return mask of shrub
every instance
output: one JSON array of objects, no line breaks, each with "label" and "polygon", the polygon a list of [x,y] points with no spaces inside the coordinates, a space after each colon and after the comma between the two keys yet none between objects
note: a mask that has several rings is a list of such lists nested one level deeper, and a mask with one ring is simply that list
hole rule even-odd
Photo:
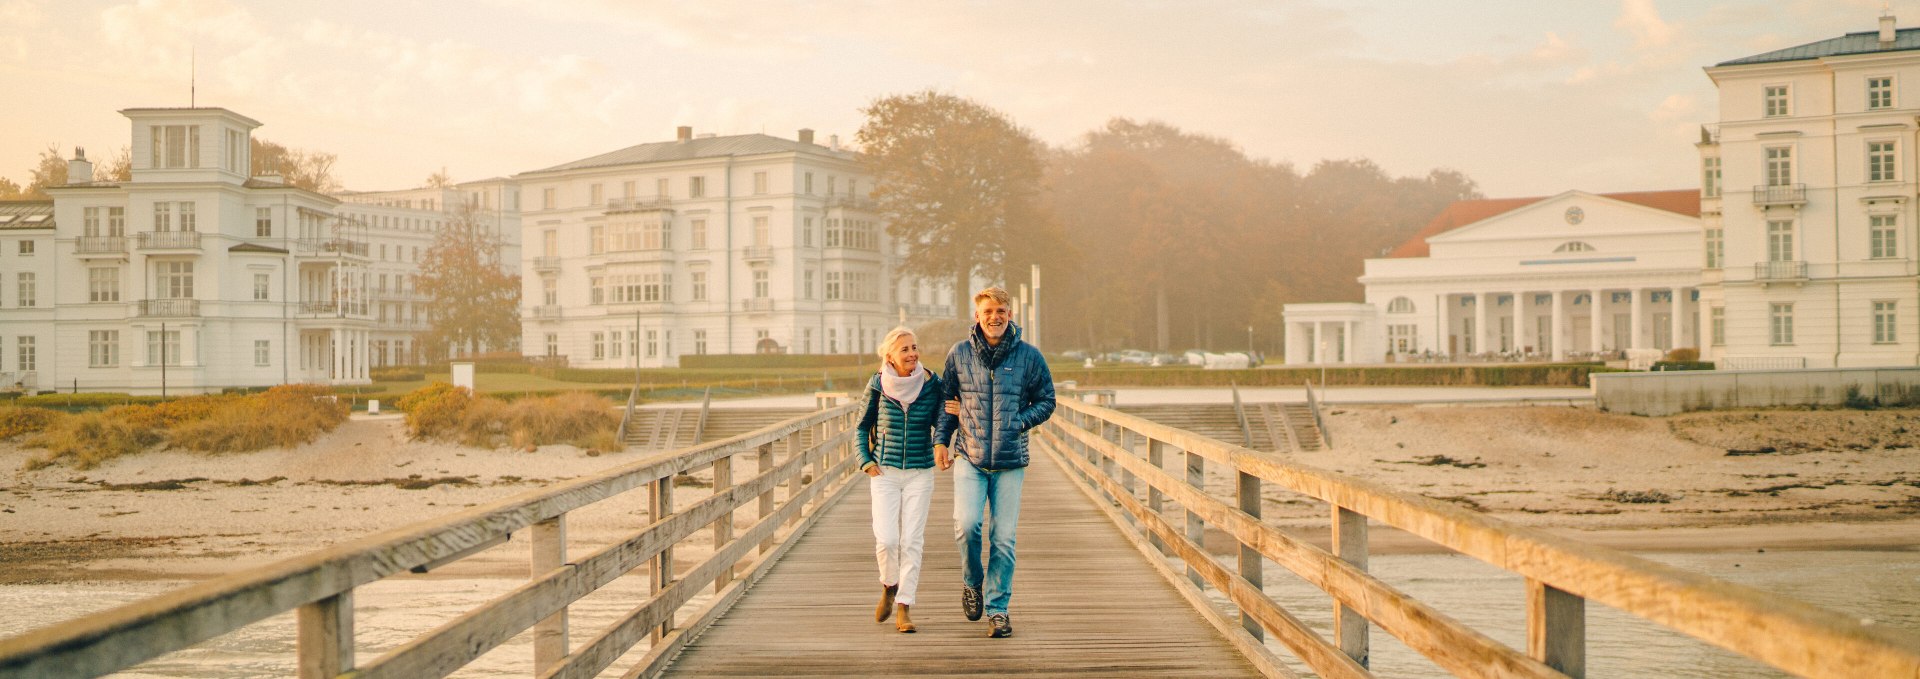
[{"label": "shrub", "polygon": [[[590,438],[602,432],[610,436],[617,430],[619,419],[612,407],[612,402],[606,398],[582,392],[572,392],[554,396],[521,400],[512,404],[511,423],[515,445],[528,446],[565,442],[584,448],[596,448]],[[618,449],[617,445],[606,450]]]},{"label": "shrub", "polygon": [[465,413],[474,400],[467,390],[445,382],[435,382],[407,394],[394,403],[395,407],[405,412],[409,435],[414,438],[425,438],[438,436],[453,429],[460,424]]},{"label": "shrub", "polygon": [[158,396],[134,396],[122,393],[89,392],[85,393],[43,393],[38,395],[21,397],[14,401],[15,405],[70,409],[95,409],[121,405],[158,403],[168,400]]},{"label": "shrub", "polygon": [[171,445],[204,452],[238,452],[258,450],[274,446],[289,447],[301,445],[336,427],[348,418],[348,407],[331,396],[327,388],[315,385],[282,385],[267,391],[223,404],[209,416],[173,427],[167,436]]},{"label": "shrub", "polygon": [[368,375],[372,381],[379,382],[414,381],[420,381],[425,379],[425,369],[398,367],[384,367],[371,369]]},{"label": "shrub", "polygon": [[1682,371],[1705,370],[1714,370],[1716,365],[1712,362],[1664,360],[1653,363],[1649,370],[1656,371]]},{"label": "shrub", "polygon": [[138,452],[161,441],[162,437],[160,430],[139,427],[115,415],[114,410],[80,413],[60,420],[39,435],[28,441],[26,445],[46,449],[46,455],[29,461],[28,468],[33,469],[43,467],[63,458],[72,458],[78,469],[90,469],[109,459]]},{"label": "shrub", "polygon": [[1672,362],[1686,363],[1697,362],[1699,359],[1699,352],[1697,348],[1685,347],[1672,349],[1668,351],[1664,358],[1665,361]]},{"label": "shrub", "polygon": [[67,415],[61,412],[44,408],[14,406],[0,406],[0,440],[7,440],[26,434],[39,433],[51,427]]},{"label": "shrub", "polygon": [[436,438],[473,446],[492,447],[510,444],[519,449],[557,443],[569,443],[585,449],[603,451],[618,450],[622,446],[615,436],[619,421],[610,399],[593,393],[578,391],[523,397],[514,400],[470,395],[464,390],[444,383],[435,383],[405,396],[395,405],[406,412],[410,436],[417,438]]}]

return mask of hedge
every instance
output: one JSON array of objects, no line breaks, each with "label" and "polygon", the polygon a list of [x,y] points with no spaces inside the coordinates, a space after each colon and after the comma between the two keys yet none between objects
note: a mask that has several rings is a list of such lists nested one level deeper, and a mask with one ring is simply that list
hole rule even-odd
[{"label": "hedge", "polygon": [[[1521,365],[1387,367],[1328,367],[1324,373],[1326,383],[1334,385],[1365,386],[1588,386],[1588,374],[1618,371],[1598,364],[1541,364]],[[1310,381],[1319,386],[1323,374],[1320,368],[1288,368],[1232,370],[1207,370],[1195,368],[1139,368],[1080,369],[1054,369],[1055,382],[1072,380],[1082,387],[1153,386],[1197,386],[1296,387]]]},{"label": "hedge", "polygon": [[825,368],[877,364],[878,356],[862,353],[858,354],[718,354],[686,355],[680,356],[680,367],[687,369],[727,370],[786,368]]}]

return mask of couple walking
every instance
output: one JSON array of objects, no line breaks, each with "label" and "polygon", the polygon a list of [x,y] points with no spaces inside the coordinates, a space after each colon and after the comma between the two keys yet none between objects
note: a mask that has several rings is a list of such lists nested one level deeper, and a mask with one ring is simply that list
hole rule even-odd
[{"label": "couple walking", "polygon": [[919,364],[919,348],[913,332],[901,327],[889,332],[877,350],[884,362],[868,385],[865,411],[856,432],[863,473],[868,474],[882,594],[876,609],[876,622],[893,618],[900,633],[916,631],[909,612],[916,600],[925,527],[933,490],[935,468],[953,471],[955,537],[962,560],[962,606],[967,620],[989,619],[989,637],[1008,637],[1013,631],[1008,609],[1015,562],[1015,537],[1024,472],[1028,462],[1027,431],[1048,420],[1055,407],[1051,374],[1040,351],[1020,339],[1019,327],[1011,322],[1010,298],[1004,289],[992,286],[973,295],[974,321],[968,338],[951,347],[941,377]]}]

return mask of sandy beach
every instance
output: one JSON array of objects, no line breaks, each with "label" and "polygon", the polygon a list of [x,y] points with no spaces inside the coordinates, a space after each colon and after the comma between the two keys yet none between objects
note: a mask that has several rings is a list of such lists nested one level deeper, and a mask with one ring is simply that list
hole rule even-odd
[{"label": "sandy beach", "polygon": [[[1584,407],[1446,407],[1375,405],[1334,407],[1326,414],[1335,449],[1288,455],[1289,459],[1454,503],[1512,521],[1631,551],[1742,549],[1914,549],[1920,536],[1920,411],[1780,411],[1689,414],[1664,419],[1603,414]],[[592,456],[570,446],[546,446],[533,453],[407,440],[399,416],[359,416],[316,442],[299,448],[221,455],[159,451],[114,460],[85,472],[62,466],[25,471],[33,450],[0,443],[0,468],[11,470],[0,498],[0,584],[207,578],[448,513],[642,458],[641,452]],[[645,492],[573,513],[568,533],[580,553],[634,530],[645,507]],[[445,578],[525,574],[526,541],[516,540],[434,573]],[[1265,516],[1316,541],[1325,533],[1322,505],[1269,488]],[[1430,551],[1419,539],[1378,529],[1374,548],[1381,553]],[[698,479],[675,493],[683,505],[706,495]],[[683,564],[710,547],[696,541],[681,546]],[[1223,540],[1209,540],[1209,548],[1228,551]]]}]

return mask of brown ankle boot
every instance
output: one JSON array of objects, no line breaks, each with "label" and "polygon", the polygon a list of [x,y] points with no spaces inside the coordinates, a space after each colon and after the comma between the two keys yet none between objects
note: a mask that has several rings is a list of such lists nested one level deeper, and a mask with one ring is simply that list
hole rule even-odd
[{"label": "brown ankle boot", "polygon": [[884,586],[881,597],[875,611],[876,622],[883,622],[888,620],[894,609],[894,599],[899,585],[893,585],[891,586]]},{"label": "brown ankle boot", "polygon": [[906,604],[897,604],[897,618],[896,627],[899,632],[904,633],[915,633],[917,629],[910,617],[909,612],[910,606]]}]

